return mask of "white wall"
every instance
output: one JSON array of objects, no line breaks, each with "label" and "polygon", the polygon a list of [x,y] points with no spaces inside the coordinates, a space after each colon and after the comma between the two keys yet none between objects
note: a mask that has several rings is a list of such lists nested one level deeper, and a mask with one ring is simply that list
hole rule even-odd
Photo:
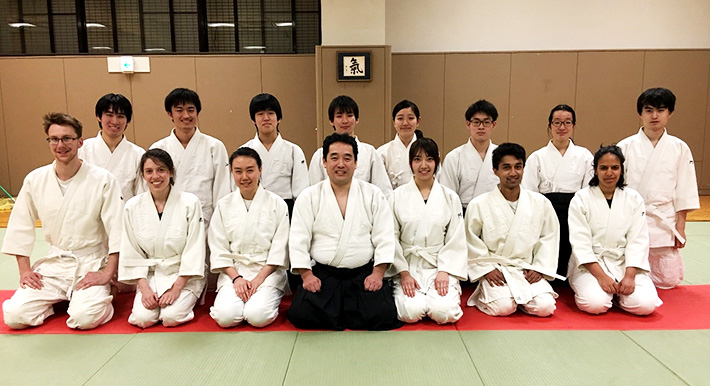
[{"label": "white wall", "polygon": [[385,45],[385,0],[321,0],[321,7],[322,45]]},{"label": "white wall", "polygon": [[[393,52],[517,51],[623,49],[655,49],[710,48],[710,0],[565,0],[386,0],[386,44],[391,45]],[[327,31],[323,28],[324,45]]]}]

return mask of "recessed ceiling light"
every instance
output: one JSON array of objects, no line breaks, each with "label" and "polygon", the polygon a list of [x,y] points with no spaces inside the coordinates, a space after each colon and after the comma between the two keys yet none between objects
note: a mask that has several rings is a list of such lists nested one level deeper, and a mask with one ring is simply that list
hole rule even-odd
[{"label": "recessed ceiling light", "polygon": [[267,47],[265,46],[245,46],[242,48],[247,49],[264,49]]},{"label": "recessed ceiling light", "polygon": [[100,23],[86,23],[86,27],[89,28],[105,28],[106,26]]},{"label": "recessed ceiling light", "polygon": [[163,48],[147,48],[143,50],[146,52],[164,52],[167,50]]},{"label": "recessed ceiling light", "polygon": [[9,23],[9,27],[10,26],[14,28],[29,27],[36,27],[36,25],[29,23],[22,22],[19,22],[15,23]]},{"label": "recessed ceiling light", "polygon": [[112,47],[104,46],[94,46],[96,47],[91,47],[91,49],[98,50],[112,50]]},{"label": "recessed ceiling light", "polygon": [[216,23],[208,23],[208,27],[217,28],[234,28],[236,24],[232,23],[224,23],[218,22]]},{"label": "recessed ceiling light", "polygon": [[278,22],[272,23],[277,27],[292,27],[295,25],[294,22],[290,21],[291,22]]}]

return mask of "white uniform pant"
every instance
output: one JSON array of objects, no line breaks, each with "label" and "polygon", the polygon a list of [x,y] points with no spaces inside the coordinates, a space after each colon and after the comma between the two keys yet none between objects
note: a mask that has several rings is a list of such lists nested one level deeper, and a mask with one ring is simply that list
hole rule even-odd
[{"label": "white uniform pant", "polygon": [[650,276],[656,287],[663,289],[670,289],[676,287],[683,280],[684,272],[684,264],[678,248],[672,247],[660,247],[658,248],[650,248],[649,251]]},{"label": "white uniform pant", "polygon": [[[54,314],[52,306],[59,302],[69,300],[68,294],[72,285],[72,277],[63,278],[44,276],[41,280],[43,287],[39,290],[28,288],[19,288],[12,297],[4,302],[2,306],[5,324],[14,329],[20,329],[43,324],[45,319]],[[96,286],[72,292],[67,312],[69,317],[66,323],[68,327],[75,329],[92,329],[107,322],[112,318],[114,311],[111,303],[113,298],[110,294],[110,286],[108,285]]]},{"label": "white uniform pant", "polygon": [[612,306],[614,299],[620,308],[635,315],[647,315],[652,313],[662,302],[650,277],[645,273],[637,273],[635,280],[635,288],[633,293],[629,295],[622,295],[610,294],[603,291],[596,278],[589,271],[583,271],[577,273],[569,278],[570,285],[575,293],[575,302],[580,310],[593,314],[599,314],[607,312]]},{"label": "white uniform pant", "polygon": [[[519,308],[524,312],[536,316],[545,317],[550,316],[554,313],[556,306],[554,292],[547,280],[542,279],[537,282],[530,284],[533,296],[531,300],[524,304],[517,304],[514,299],[513,295],[508,284],[501,286],[492,286],[485,278],[481,278],[478,283],[478,287],[471,296],[467,303],[470,306],[474,305],[481,311],[492,316],[507,316],[512,314]],[[484,297],[490,300],[484,302]],[[485,292],[486,297],[482,296]]]},{"label": "white uniform pant", "polygon": [[404,294],[401,285],[401,281],[398,276],[394,281],[394,288],[393,293],[396,306],[398,319],[407,323],[413,323],[418,321],[427,316],[439,324],[453,323],[459,320],[463,316],[463,312],[460,306],[461,288],[458,279],[449,274],[449,287],[446,296],[440,296],[435,287],[435,278],[438,272],[436,269],[427,269],[417,272],[410,272],[421,288],[415,291],[414,297],[410,297]]},{"label": "white uniform pant", "polygon": [[241,323],[245,320],[251,325],[255,327],[264,327],[270,324],[277,318],[279,305],[284,294],[282,290],[271,286],[267,286],[262,284],[246,303],[242,299],[238,297],[232,285],[225,285],[220,288],[215,299],[215,303],[210,309],[210,315],[221,327],[226,328],[235,326]]},{"label": "white uniform pant", "polygon": [[159,320],[165,327],[173,327],[189,321],[194,318],[194,314],[193,310],[198,298],[192,291],[185,289],[181,291],[179,297],[170,305],[163,308],[157,307],[151,310],[147,309],[142,303],[142,292],[137,288],[132,310],[128,320],[129,323],[142,328],[146,328],[155,325]]}]

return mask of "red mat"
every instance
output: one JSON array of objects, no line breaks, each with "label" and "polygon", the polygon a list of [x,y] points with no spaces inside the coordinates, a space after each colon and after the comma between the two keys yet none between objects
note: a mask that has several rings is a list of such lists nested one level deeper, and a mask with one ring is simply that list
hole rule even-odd
[{"label": "red mat", "polygon": [[[680,286],[672,290],[659,290],[659,295],[665,303],[651,315],[643,317],[635,316],[615,308],[603,315],[590,315],[578,310],[575,304],[572,291],[568,288],[559,290],[560,296],[557,300],[557,310],[553,316],[546,318],[539,318],[519,312],[507,317],[492,317],[484,314],[473,307],[465,307],[463,318],[454,324],[440,326],[428,319],[418,323],[405,325],[397,331],[450,330],[460,330],[464,331],[477,330],[679,330],[710,329],[710,284],[697,286]],[[111,321],[93,330],[83,331],[69,329],[66,325],[66,306],[59,305],[55,315],[47,319],[42,326],[22,330],[13,330],[0,322],[0,334],[129,334],[155,332],[284,331],[305,331],[296,328],[287,321],[286,313],[291,301],[290,297],[284,298],[280,306],[280,313],[276,321],[265,328],[255,328],[245,324],[229,329],[222,329],[209,317],[209,307],[213,302],[215,293],[207,295],[206,304],[195,308],[195,319],[180,326],[169,328],[157,325],[144,330],[131,325],[127,322],[134,294],[120,294],[114,298],[115,315]],[[0,291],[0,303],[10,297],[14,291]],[[472,287],[466,287],[462,299],[463,304],[472,291]]]}]

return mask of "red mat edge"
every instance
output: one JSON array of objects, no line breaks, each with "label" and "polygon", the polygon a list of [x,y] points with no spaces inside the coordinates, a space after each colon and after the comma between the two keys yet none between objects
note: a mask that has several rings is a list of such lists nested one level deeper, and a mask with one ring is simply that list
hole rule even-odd
[{"label": "red mat edge", "polygon": [[[474,307],[464,306],[472,291],[472,287],[465,287],[462,296],[462,305],[465,314],[460,321],[453,324],[439,325],[428,319],[412,324],[408,324],[394,331],[488,331],[515,330],[522,331],[545,330],[578,330],[582,331],[607,330],[625,331],[640,330],[697,330],[710,329],[710,285],[689,285],[670,290],[659,290],[659,296],[666,302],[649,316],[635,316],[614,307],[607,313],[602,315],[591,315],[578,310],[575,305],[572,292],[569,288],[557,289],[561,296],[557,300],[557,314],[547,318],[535,317],[519,312],[507,317],[493,317],[484,314]],[[128,324],[127,320],[132,302],[133,294],[118,294],[122,297],[120,304],[128,304],[128,307],[117,307],[114,317],[109,323],[92,330],[85,331],[69,329],[66,325],[67,314],[61,312],[47,319],[44,325],[23,330],[13,330],[6,326],[0,315],[0,334],[128,334],[174,332],[261,332],[284,331],[310,332],[315,330],[299,329],[290,324],[285,316],[290,302],[290,297],[284,299],[279,308],[279,316],[275,322],[263,328],[257,328],[244,324],[228,329],[221,328],[209,317],[209,307],[215,298],[213,293],[208,295],[206,304],[196,306],[195,319],[180,326],[169,328],[159,325],[143,329]],[[680,306],[678,300],[689,301],[700,304],[692,304],[687,314],[669,313]],[[0,290],[0,300],[5,300],[13,294],[14,290]],[[701,295],[692,298],[684,295]],[[666,299],[675,301],[670,305]],[[574,321],[583,325],[569,323]]]}]

